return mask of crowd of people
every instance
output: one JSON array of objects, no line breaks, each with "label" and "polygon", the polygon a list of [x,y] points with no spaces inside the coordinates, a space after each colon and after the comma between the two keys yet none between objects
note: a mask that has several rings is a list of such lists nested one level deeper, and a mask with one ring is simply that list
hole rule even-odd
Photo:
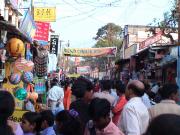
[{"label": "crowd of people", "polygon": [[13,114],[15,107],[15,102],[13,96],[8,92],[4,90],[0,90],[0,132],[4,135],[180,135],[180,107],[177,103],[179,100],[179,92],[178,94],[179,87],[175,84],[165,84],[161,86],[158,84],[151,85],[148,81],[130,80],[126,83],[120,80],[115,81],[109,80],[102,80],[100,81],[96,80],[92,82],[84,77],[80,77],[72,82],[68,79],[60,83],[57,79],[53,79],[51,83],[51,87],[48,91],[47,96],[47,108],[41,109],[37,112],[32,107],[27,112],[23,114],[21,123],[17,123],[8,119]]}]

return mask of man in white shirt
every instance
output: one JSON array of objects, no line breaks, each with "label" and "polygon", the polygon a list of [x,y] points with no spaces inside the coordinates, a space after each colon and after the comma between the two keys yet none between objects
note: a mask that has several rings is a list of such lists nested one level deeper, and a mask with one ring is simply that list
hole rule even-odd
[{"label": "man in white shirt", "polygon": [[128,101],[128,102],[125,106],[122,112],[121,117],[120,123],[120,127],[125,134],[126,135],[142,135],[146,130],[148,126],[149,122],[149,115],[147,107],[146,107],[142,101],[141,97],[143,96],[144,92],[144,84],[141,82],[137,80],[131,80],[127,86],[127,88],[125,94]]},{"label": "man in white shirt", "polygon": [[57,79],[53,79],[51,86],[51,88],[48,92],[47,101],[48,101],[48,105],[55,114],[57,110],[63,110],[64,108],[63,101],[64,97],[64,93],[63,88],[62,88],[58,85],[58,81]]}]

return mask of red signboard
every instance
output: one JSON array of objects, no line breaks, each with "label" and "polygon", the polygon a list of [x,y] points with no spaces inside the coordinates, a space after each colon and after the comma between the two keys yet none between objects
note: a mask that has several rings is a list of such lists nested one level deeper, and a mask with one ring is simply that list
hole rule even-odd
[{"label": "red signboard", "polygon": [[145,49],[146,48],[153,44],[162,39],[162,33],[161,32],[147,39],[139,44],[139,50]]},{"label": "red signboard", "polygon": [[36,22],[37,29],[34,37],[34,40],[37,40],[40,41],[38,40],[43,41],[48,41],[49,34],[50,24],[51,23],[43,22]]}]

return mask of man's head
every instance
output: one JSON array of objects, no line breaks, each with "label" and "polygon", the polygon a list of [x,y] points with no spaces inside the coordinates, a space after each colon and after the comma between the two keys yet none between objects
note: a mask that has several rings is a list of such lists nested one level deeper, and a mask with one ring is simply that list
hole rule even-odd
[{"label": "man's head", "polygon": [[87,102],[91,100],[92,96],[93,86],[92,82],[87,79],[83,77],[79,77],[74,83],[72,87],[72,94],[76,96],[76,98],[85,99]]},{"label": "man's head", "polygon": [[101,81],[102,91],[110,91],[111,87],[111,81],[109,80],[103,80]]},{"label": "man's head", "polygon": [[125,93],[127,100],[131,99],[133,97],[142,97],[144,94],[144,88],[145,88],[143,83],[141,81],[135,80],[133,80],[129,82],[126,89]]},{"label": "man's head", "polygon": [[179,96],[178,91],[179,87],[175,84],[167,84],[163,85],[162,89],[159,91],[162,98],[163,99],[170,99],[176,101],[176,102],[179,101]]},{"label": "man's head", "polygon": [[110,110],[111,106],[109,102],[110,101],[108,101],[105,99],[94,98],[91,102],[89,106],[89,114],[93,120],[94,123],[96,128],[100,129],[100,130],[104,128],[109,124],[110,120]]},{"label": "man's head", "polygon": [[120,96],[125,93],[126,85],[125,87],[125,83],[124,85],[121,81],[116,81],[115,84],[115,88],[118,96]]}]

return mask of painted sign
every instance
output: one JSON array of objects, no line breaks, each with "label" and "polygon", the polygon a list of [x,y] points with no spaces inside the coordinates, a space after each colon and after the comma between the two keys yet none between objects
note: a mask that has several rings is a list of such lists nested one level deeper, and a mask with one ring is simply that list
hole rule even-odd
[{"label": "painted sign", "polygon": [[46,22],[35,22],[37,27],[36,34],[35,32],[34,40],[38,40],[37,41],[41,43],[39,44],[46,44],[47,45],[48,44],[48,40],[49,34],[50,23]]},{"label": "painted sign", "polygon": [[34,19],[35,21],[50,22],[55,22],[56,20],[56,7],[34,7]]},{"label": "painted sign", "polygon": [[159,32],[159,33],[149,38],[148,38],[144,41],[139,44],[139,50],[142,50],[149,47],[151,45],[157,42],[162,39],[162,32]]},{"label": "painted sign", "polygon": [[28,111],[19,110],[15,110],[12,116],[10,116],[9,120],[11,120],[15,122],[19,122],[18,123],[22,121],[22,118],[23,114],[27,112]]},{"label": "painted sign", "polygon": [[50,53],[55,54],[57,55],[58,51],[58,45],[59,39],[59,35],[51,35],[50,40]]},{"label": "painted sign", "polygon": [[102,48],[64,48],[64,55],[67,56],[83,57],[115,57],[117,52],[117,48],[115,47],[104,47]]},{"label": "painted sign", "polygon": [[35,36],[36,26],[36,25],[33,19],[29,10],[25,12],[24,18],[22,22],[21,23],[20,27],[19,28],[30,40],[31,42],[34,36]]},{"label": "painted sign", "polygon": [[80,66],[82,67],[77,67],[77,74],[83,75],[86,74],[90,74],[91,70],[90,66]]}]

